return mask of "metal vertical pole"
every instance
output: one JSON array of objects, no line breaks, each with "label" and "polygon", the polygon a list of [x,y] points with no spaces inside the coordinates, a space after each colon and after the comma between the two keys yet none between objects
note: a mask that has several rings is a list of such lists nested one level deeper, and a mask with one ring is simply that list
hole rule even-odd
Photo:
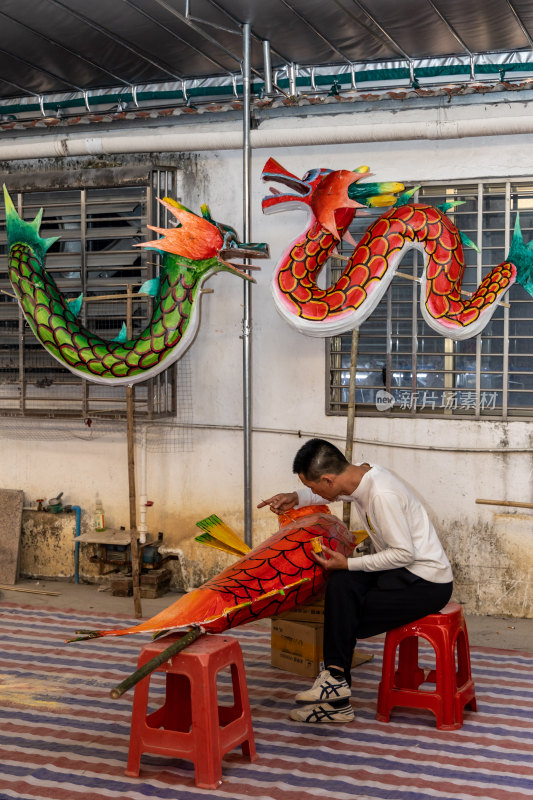
[{"label": "metal vertical pole", "polygon": [[[88,294],[87,246],[87,189],[82,189],[80,193],[80,249],[81,261],[80,266],[81,276],[81,291],[85,299]],[[88,381],[83,379],[81,383],[82,401],[82,414],[85,419],[89,416],[89,395],[90,391]],[[81,321],[84,326],[87,326],[87,304],[83,303],[80,315]]]},{"label": "metal vertical pole", "polygon": [[[26,322],[21,305],[17,303],[18,321],[18,348],[19,346],[18,371],[19,389],[20,393],[19,398],[19,409],[24,416],[26,409],[26,399],[27,385],[25,367],[25,356],[26,358],[25,345]],[[18,193],[17,198],[17,213],[22,220],[24,216],[23,209],[23,197],[22,193]]]},{"label": "metal vertical pole", "polygon": [[[252,546],[251,462],[251,286],[249,281],[244,281],[243,350],[243,422],[244,444],[244,523],[245,541],[248,546]],[[242,64],[243,84],[243,241],[250,241],[251,237],[250,171],[251,163],[250,122],[250,111],[251,71],[250,64],[251,30],[250,23],[243,23],[243,60]]]}]

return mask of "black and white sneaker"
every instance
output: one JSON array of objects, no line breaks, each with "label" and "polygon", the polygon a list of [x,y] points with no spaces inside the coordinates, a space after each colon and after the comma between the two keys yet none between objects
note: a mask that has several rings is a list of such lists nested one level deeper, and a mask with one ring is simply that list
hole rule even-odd
[{"label": "black and white sneaker", "polygon": [[332,676],[329,670],[323,670],[316,679],[312,687],[305,691],[298,693],[295,697],[296,702],[316,703],[324,701],[329,701],[342,699],[351,697],[351,690],[344,678],[340,679]]},{"label": "black and white sneaker", "polygon": [[308,723],[347,723],[353,721],[355,716],[352,707],[348,701],[340,706],[333,706],[328,703],[309,705],[294,709],[289,713],[292,720]]}]

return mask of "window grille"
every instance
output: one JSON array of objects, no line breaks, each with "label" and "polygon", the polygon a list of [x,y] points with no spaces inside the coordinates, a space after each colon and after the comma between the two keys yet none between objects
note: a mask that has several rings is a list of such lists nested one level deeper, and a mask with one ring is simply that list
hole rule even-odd
[{"label": "window grille", "polygon": [[[516,283],[503,298],[511,307],[499,307],[490,322],[479,336],[459,342],[440,336],[425,323],[420,310],[420,286],[414,281],[396,276],[380,304],[359,330],[356,385],[356,405],[359,413],[398,416],[421,416],[486,418],[533,417],[533,299]],[[466,268],[462,288],[472,293],[492,267],[504,261],[508,252],[517,211],[525,242],[533,238],[533,180],[509,182],[490,182],[449,185],[439,184],[422,186],[417,195],[418,201],[436,205],[456,199],[464,202],[447,213],[460,230],[478,245],[480,252],[465,247]],[[327,414],[346,414],[348,396],[351,338],[350,333],[327,339],[326,354],[328,382]],[[412,249],[405,256],[399,270],[416,278],[420,277],[423,267],[421,255]],[[355,219],[350,231],[357,242],[372,220],[368,216]],[[346,264],[332,258],[330,268],[333,281]],[[376,218],[383,212],[376,208],[371,215]]]},{"label": "window grille", "polygon": [[[154,198],[167,194],[176,196],[176,171],[172,169],[145,170],[144,184],[108,186],[64,190],[12,192],[12,198],[19,215],[26,220],[32,220],[40,208],[45,207],[41,233],[43,237],[60,236],[47,253],[46,268],[53,276],[61,292],[68,298],[75,298],[83,291],[84,301],[80,315],[81,322],[90,330],[109,340],[117,336],[128,315],[126,293],[133,293],[131,316],[133,336],[141,332],[151,315],[153,301],[147,296],[136,296],[139,285],[158,274],[158,255],[132,246],[146,240],[147,224],[166,225],[166,212]],[[124,416],[126,412],[126,387],[101,385],[78,377],[61,366],[39,343],[25,320],[12,293],[7,271],[5,212],[2,206],[0,216],[0,415],[71,417]],[[175,413],[175,368],[171,367],[159,375],[135,386],[136,415],[151,418]],[[64,179],[68,186],[69,173],[64,172]]]}]

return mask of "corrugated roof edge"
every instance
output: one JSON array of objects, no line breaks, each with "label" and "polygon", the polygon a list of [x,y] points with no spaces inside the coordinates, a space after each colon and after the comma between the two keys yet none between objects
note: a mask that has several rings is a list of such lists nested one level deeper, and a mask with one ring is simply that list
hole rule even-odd
[{"label": "corrugated roof edge", "polygon": [[[509,92],[523,93],[533,89],[533,77],[517,82],[506,81],[450,84],[436,87],[381,89],[364,92],[353,90],[326,95],[314,93],[292,97],[277,96],[273,98],[253,99],[252,108],[258,111],[273,111],[289,108],[337,107],[342,104],[397,102],[414,101],[426,98],[482,96],[486,94],[494,95],[494,101],[507,100]],[[212,102],[164,107],[109,111],[100,113],[90,112],[65,116],[52,116],[17,119],[0,117],[0,131],[7,132],[68,128],[84,125],[108,125],[131,122],[163,120],[172,117],[199,117],[204,115],[223,114],[242,110],[242,101],[238,99],[224,102]]]}]

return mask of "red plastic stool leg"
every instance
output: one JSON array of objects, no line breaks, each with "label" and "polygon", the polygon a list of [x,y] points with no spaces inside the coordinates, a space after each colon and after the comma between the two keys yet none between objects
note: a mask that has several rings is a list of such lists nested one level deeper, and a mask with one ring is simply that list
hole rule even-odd
[{"label": "red plastic stool leg", "polygon": [[240,661],[236,664],[232,664],[231,668],[234,699],[234,720],[243,716],[249,735],[241,744],[242,755],[248,756],[251,762],[257,760],[251,717],[246,679],[243,665]]},{"label": "red plastic stool leg", "polygon": [[457,684],[459,688],[472,684],[463,690],[467,693],[469,698],[463,706],[477,712],[477,704],[474,692],[474,686],[471,677],[471,670],[469,644],[468,635],[465,625],[460,632],[457,639],[457,655],[458,665]]},{"label": "red plastic stool leg", "polygon": [[140,734],[141,725],[144,725],[147,709],[150,677],[149,675],[136,685],[133,703],[131,728],[127,767],[124,773],[130,777],[138,777],[140,772],[140,763],[142,752],[142,740]]},{"label": "red plastic stool leg", "polygon": [[395,682],[395,665],[397,640],[396,631],[391,631],[386,634],[383,656],[382,675],[378,690],[378,697],[376,719],[384,722],[388,722],[390,718],[391,704],[389,700],[390,691]]},{"label": "red plastic stool leg", "polygon": [[220,727],[217,685],[216,680],[218,675],[205,669],[201,673],[203,689],[202,695],[195,698],[198,704],[194,707],[193,722],[195,780],[197,787],[205,789],[216,789],[222,782],[222,770],[219,733]]},{"label": "red plastic stool leg", "polygon": [[431,640],[435,650],[436,662],[436,687],[435,694],[441,701],[435,705],[436,727],[441,730],[455,730],[462,727],[462,717],[459,722],[455,717],[456,674],[454,645],[451,640],[449,630],[443,626],[442,628],[438,627],[433,631]]}]

